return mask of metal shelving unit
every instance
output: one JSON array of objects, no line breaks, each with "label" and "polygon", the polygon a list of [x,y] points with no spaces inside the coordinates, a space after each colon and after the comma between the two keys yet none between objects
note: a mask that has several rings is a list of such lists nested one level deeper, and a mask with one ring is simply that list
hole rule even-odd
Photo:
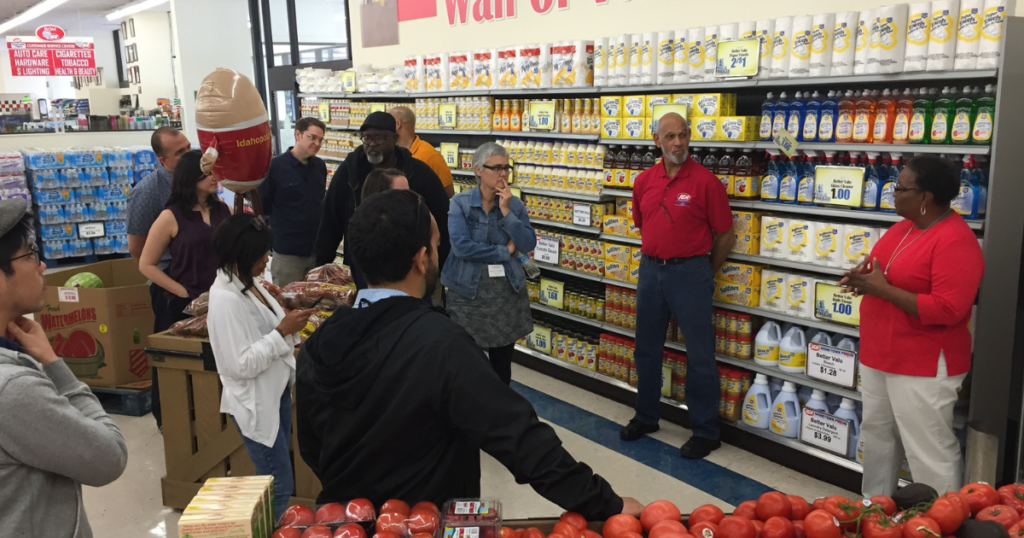
[{"label": "metal shelving unit", "polygon": [[606,195],[579,194],[574,192],[558,191],[547,189],[541,189],[533,187],[519,187],[521,192],[525,194],[533,194],[543,196],[576,200],[590,202],[599,202],[610,201],[610,198]]},{"label": "metal shelving unit", "polygon": [[635,238],[605,233],[601,233],[600,236],[603,239],[610,241],[617,241],[625,244],[636,245],[638,246],[642,244],[642,240],[638,238]]},{"label": "metal shelving unit", "polygon": [[841,275],[847,270],[842,268],[824,267],[808,263],[795,262],[757,255],[750,255],[730,253],[728,259],[739,261],[762,264],[767,264],[776,266],[829,275]]},{"label": "metal shelving unit", "polygon": [[540,269],[567,275],[586,280],[603,283],[614,286],[632,289],[636,289],[637,285],[632,283],[617,280],[606,277],[597,276],[568,269],[541,262],[536,262]]},{"label": "metal shelving unit", "polygon": [[531,224],[542,226],[561,228],[587,234],[601,234],[601,228],[596,228],[583,226],[535,218],[531,219]]},{"label": "metal shelving unit", "polygon": [[451,170],[451,173],[455,176],[475,177],[475,172],[470,170]]},{"label": "metal shelving unit", "polygon": [[[879,212],[850,209],[792,204],[774,203],[749,200],[735,200],[730,200],[730,206],[735,209],[750,209],[773,212],[810,215],[822,217],[835,217],[867,221],[895,223],[904,220],[894,213]],[[981,220],[966,220],[968,226],[974,230],[984,230],[985,222]]]},{"label": "metal shelving unit", "polygon": [[719,301],[713,301],[714,306],[725,309],[771,318],[778,321],[791,323],[807,327],[811,327],[826,331],[857,337],[859,337],[859,329],[855,327],[851,327],[834,323],[807,318],[803,318],[781,313],[758,307],[747,307]]},{"label": "metal shelving unit", "polygon": [[632,198],[633,194],[632,190],[613,189],[607,188],[602,188],[601,194],[614,197]]},{"label": "metal shelving unit", "polygon": [[345,158],[326,156],[317,155],[317,156],[326,161],[339,162],[344,162]]},{"label": "metal shelving unit", "polygon": [[[798,144],[798,150],[858,152],[902,153],[907,154],[925,153],[932,154],[968,155],[988,155],[992,149],[988,146],[972,145],[905,144],[852,144],[803,142]],[[773,142],[761,141],[732,142],[728,141],[709,141],[691,140],[690,146],[732,149],[755,149],[762,150],[777,149]],[[602,138],[598,141],[603,144],[609,144],[633,146],[655,146],[654,140],[644,139],[620,139]]]},{"label": "metal shelving unit", "polygon": [[326,126],[328,130],[352,131],[358,130],[358,126],[346,125],[339,125],[327,123]]}]

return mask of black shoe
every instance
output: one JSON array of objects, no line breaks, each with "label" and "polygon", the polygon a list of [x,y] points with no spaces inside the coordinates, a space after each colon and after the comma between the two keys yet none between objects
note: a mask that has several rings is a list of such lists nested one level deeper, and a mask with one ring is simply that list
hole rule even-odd
[{"label": "black shoe", "polygon": [[631,419],[627,425],[621,428],[620,433],[620,438],[627,441],[633,441],[639,439],[647,434],[657,432],[660,428],[658,424],[650,425],[643,423],[635,419]]},{"label": "black shoe", "polygon": [[682,457],[690,459],[702,459],[707,456],[713,451],[721,447],[721,441],[697,437],[691,437],[680,449],[680,453]]}]

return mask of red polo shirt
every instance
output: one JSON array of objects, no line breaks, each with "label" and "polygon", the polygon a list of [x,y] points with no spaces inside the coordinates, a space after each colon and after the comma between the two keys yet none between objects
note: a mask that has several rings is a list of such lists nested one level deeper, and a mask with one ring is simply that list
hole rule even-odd
[{"label": "red polo shirt", "polygon": [[713,245],[713,231],[719,233],[729,231],[734,224],[726,190],[719,178],[688,157],[673,178],[669,178],[662,162],[641,173],[635,182],[633,193],[633,217],[635,225],[642,230],[642,252],[646,255],[665,259],[689,257],[709,254]]}]

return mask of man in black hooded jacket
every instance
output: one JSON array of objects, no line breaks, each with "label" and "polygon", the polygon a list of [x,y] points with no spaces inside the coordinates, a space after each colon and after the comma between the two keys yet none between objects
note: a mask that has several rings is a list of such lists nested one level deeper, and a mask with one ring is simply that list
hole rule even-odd
[{"label": "man in black hooded jacket", "polygon": [[[411,190],[421,195],[438,224],[441,233],[440,262],[442,267],[450,250],[448,227],[449,198],[441,181],[433,170],[426,164],[412,157],[410,151],[397,145],[396,120],[387,112],[373,112],[367,116],[360,128],[363,144],[352,152],[334,174],[325,196],[319,228],[314,247],[317,266],[333,262],[336,257],[338,246],[347,236],[348,225],[355,209],[361,202],[361,191],[366,178],[372,170],[380,168],[395,168],[402,171],[407,179]],[[349,250],[345,249],[345,261],[353,270],[353,277],[357,286],[361,289],[366,287],[366,282],[359,267],[353,264]]]},{"label": "man in black hooded jacket", "polygon": [[364,497],[378,505],[393,497],[413,503],[425,500],[440,504],[449,499],[480,497],[480,449],[484,450],[508,468],[519,484],[528,483],[541,495],[560,506],[593,519],[605,519],[620,512],[638,516],[643,507],[634,499],[620,498],[603,478],[570,456],[551,427],[540,422],[530,402],[502,382],[467,332],[442,313],[419,300],[438,284],[439,228],[419,196],[408,191],[390,191],[372,196],[357,208],[351,221],[346,248],[358,259],[371,288],[359,291],[354,308],[341,307],[303,345],[297,361],[297,432],[300,454],[323,484],[317,503],[338,502]]}]

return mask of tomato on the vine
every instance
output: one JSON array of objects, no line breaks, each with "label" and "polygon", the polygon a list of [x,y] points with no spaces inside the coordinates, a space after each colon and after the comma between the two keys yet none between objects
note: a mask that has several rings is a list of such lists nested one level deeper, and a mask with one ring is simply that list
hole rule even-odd
[{"label": "tomato on the vine", "polygon": [[983,509],[976,515],[975,519],[979,521],[996,521],[1008,529],[1016,524],[1020,521],[1021,517],[1011,506],[997,504]]},{"label": "tomato on the vine", "polygon": [[832,514],[840,524],[844,530],[851,531],[855,531],[857,524],[857,519],[861,513],[860,507],[862,503],[855,503],[844,497],[836,495],[828,498],[824,504],[824,510]]},{"label": "tomato on the vine", "polygon": [[897,506],[894,500],[890,496],[884,495],[875,495],[869,499],[872,504],[881,506],[886,516],[891,517],[897,510]]},{"label": "tomato on the vine", "polygon": [[945,497],[941,497],[934,501],[932,505],[925,514],[925,516],[934,520],[939,526],[944,535],[952,534],[960,527],[964,520],[963,513],[961,507],[957,505],[955,500]]},{"label": "tomato on the vine", "polygon": [[825,510],[812,510],[803,521],[804,531],[807,538],[841,538],[842,532],[837,520],[831,513]]},{"label": "tomato on the vine", "polygon": [[752,522],[746,518],[735,516],[725,516],[718,524],[716,535],[717,538],[755,538],[756,534],[756,530]]},{"label": "tomato on the vine", "polygon": [[792,516],[792,506],[790,500],[783,494],[775,491],[762,494],[757,501],[756,511],[759,519],[765,521],[772,517],[782,517],[788,519]]},{"label": "tomato on the vine", "polygon": [[764,522],[762,533],[762,538],[795,538],[795,529],[793,523],[789,520],[781,517],[775,516]]},{"label": "tomato on the vine", "polygon": [[943,498],[947,498],[951,500],[960,507],[960,508],[965,520],[971,516],[971,509],[967,500],[966,497],[958,492],[951,492],[944,493]]},{"label": "tomato on the vine", "polygon": [[901,538],[903,531],[903,525],[896,522],[892,522],[888,517],[880,517],[876,518],[864,517],[861,523],[861,531],[864,538]]},{"label": "tomato on the vine", "polygon": [[941,530],[937,522],[930,518],[926,517],[913,517],[904,523],[902,534],[903,538],[942,538]]},{"label": "tomato on the vine", "polygon": [[1024,485],[1018,484],[1008,484],[1001,487],[997,490],[1001,499],[1001,503],[1009,506],[1019,513],[1024,513]]},{"label": "tomato on the vine", "polygon": [[1019,522],[1008,529],[1009,534],[1010,538],[1024,538],[1024,522]]},{"label": "tomato on the vine", "polygon": [[810,505],[804,498],[796,495],[785,495],[790,502],[792,509],[790,519],[793,521],[803,520],[810,511],[811,510]]},{"label": "tomato on the vine", "polygon": [[997,491],[993,487],[986,483],[982,482],[974,482],[963,487],[959,492],[965,497],[970,507],[972,516],[977,516],[979,512],[985,508],[998,504],[1000,501],[1000,497]]},{"label": "tomato on the vine", "polygon": [[749,500],[740,503],[733,512],[732,515],[740,517],[744,517],[751,520],[759,519],[756,512],[757,501]]}]

